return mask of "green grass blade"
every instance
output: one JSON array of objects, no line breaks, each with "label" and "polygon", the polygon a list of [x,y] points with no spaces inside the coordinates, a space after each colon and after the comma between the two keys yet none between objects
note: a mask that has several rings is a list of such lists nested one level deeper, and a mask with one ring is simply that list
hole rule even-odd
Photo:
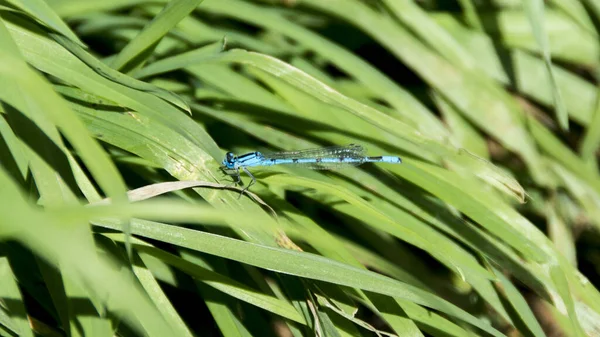
[{"label": "green grass blade", "polygon": [[65,36],[74,42],[78,43],[80,46],[83,45],[79,38],[52,9],[44,0],[6,0],[10,3],[19,8],[39,22],[43,23],[48,27]]},{"label": "green grass blade", "polygon": [[576,0],[552,0],[551,3],[562,10],[566,13],[575,21],[581,26],[587,30],[592,33],[597,33],[593,22],[590,17],[590,16],[585,7],[584,3]]},{"label": "green grass blade", "polygon": [[133,69],[142,63],[147,59],[148,55],[163,36],[177,24],[181,20],[198,7],[203,0],[171,0],[155,18],[123,49],[111,63],[112,68],[119,70],[124,70]]},{"label": "green grass blade", "polygon": [[[407,30],[388,19],[374,12],[358,1],[350,1],[342,3],[328,2],[326,6],[321,2],[314,0],[308,0],[307,3],[320,10],[339,16],[364,30],[421,76],[428,83],[446,97],[458,110],[479,127],[502,142],[505,147],[521,155],[528,165],[534,178],[541,184],[549,184],[549,178],[541,165],[541,160],[533,141],[527,132],[525,126],[525,121],[515,100],[488,78],[477,76],[475,71],[465,71],[451,64],[432,52],[421,42],[412,37]],[[461,90],[455,89],[460,81]],[[341,9],[333,11],[333,7]],[[440,77],[439,73],[446,74]],[[354,14],[361,12],[360,16]]]},{"label": "green grass blade", "polygon": [[34,334],[30,327],[27,317],[27,313],[23,299],[7,258],[2,256],[0,259],[0,299],[2,299],[7,309],[2,308],[0,315],[0,324],[20,336],[33,337]]},{"label": "green grass blade", "polygon": [[[422,290],[371,272],[366,271],[312,254],[302,253],[286,249],[268,247],[192,230],[154,223],[150,225],[132,221],[132,233],[145,237],[159,240],[195,250],[216,255],[270,270],[357,288],[407,300],[436,309],[465,321],[495,336],[502,336],[499,332],[450,303]],[[304,266],[300,270],[294,266]],[[179,235],[172,235],[177,231]]]},{"label": "green grass blade", "polygon": [[137,78],[143,78],[186,67],[195,64],[200,63],[205,60],[213,57],[224,50],[226,45],[226,41],[224,38],[222,41],[211,44],[198,49],[194,50],[155,62],[138,71],[133,75]]},{"label": "green grass blade", "polygon": [[[116,270],[110,261],[97,255],[94,247],[89,242],[85,235],[87,228],[80,230],[66,229],[63,225],[66,219],[64,215],[46,216],[42,212],[27,205],[18,188],[2,170],[0,170],[0,181],[4,187],[0,194],[5,202],[0,205],[0,211],[7,215],[0,220],[0,237],[10,237],[17,240],[36,253],[45,256],[49,262],[56,266],[60,264],[61,270],[67,279],[81,286],[85,285],[86,293],[94,300],[105,305],[110,310],[115,310],[119,308],[127,308],[122,314],[122,318],[133,323],[138,322],[144,327],[150,336],[161,336],[170,335],[170,330],[158,312],[150,303],[143,293],[132,283],[130,277],[120,273]],[[91,262],[95,268],[89,268]],[[131,310],[135,307],[135,313]]]},{"label": "green grass blade", "polygon": [[133,271],[142,286],[146,292],[167,322],[170,324],[177,336],[190,337],[193,335],[186,326],[182,319],[172,305],[157,281],[145,265],[141,265],[133,264]]},{"label": "green grass blade", "polygon": [[495,273],[498,277],[497,287],[501,287],[504,294],[512,305],[513,305],[515,310],[532,334],[537,337],[545,337],[546,335],[539,324],[525,299],[514,285],[500,272],[496,270]]},{"label": "green grass blade", "polygon": [[179,97],[172,93],[148,83],[136,80],[113,69],[107,66],[99,60],[89,54],[79,46],[73,43],[69,40],[57,34],[50,34],[50,36],[56,40],[60,44],[76,56],[88,66],[96,71],[102,76],[110,80],[131,88],[151,93],[180,108],[189,113],[189,108],[185,102]]},{"label": "green grass blade", "polygon": [[553,72],[552,64],[548,46],[548,42],[544,27],[544,2],[541,0],[529,0],[524,3],[532,29],[533,34],[540,49],[545,63],[553,94],[555,111],[557,119],[561,128],[564,130],[569,130],[568,114],[562,98],[562,95],[556,82],[555,76]]},{"label": "green grass blade", "polygon": [[[593,161],[595,157],[595,153],[600,146],[600,99],[597,99],[594,111],[588,127],[585,132],[585,135],[581,144],[580,149],[580,153],[583,160],[588,163]],[[600,92],[599,88],[597,92]]]},{"label": "green grass blade", "polygon": [[[29,94],[29,104],[34,104],[52,120],[71,143],[81,154],[82,158],[98,183],[108,195],[118,199],[124,197],[125,190],[123,182],[115,168],[99,145],[92,139],[79,119],[75,116],[68,106],[54,91],[50,85],[36,73],[31,70],[21,58],[14,54],[10,55],[0,52],[5,64],[11,64],[13,70],[7,73],[3,71],[2,75],[8,75],[10,81],[21,86],[32,89],[24,92]],[[2,22],[0,20],[0,45],[13,47],[0,49],[4,51],[16,50],[16,46],[9,40],[11,36]],[[31,96],[34,91],[35,95]]]},{"label": "green grass blade", "polygon": [[[516,90],[528,97],[547,106],[551,106],[554,101],[551,85],[547,79],[546,63],[541,59],[523,50],[499,48],[494,42],[494,36],[491,36],[465,29],[456,17],[445,14],[438,14],[435,19],[460,42],[481,65],[482,69],[491,77],[505,85],[514,85]],[[552,63],[553,73],[570,117],[586,126],[591,120],[592,111],[590,108],[596,99],[595,86],[582,78]],[[510,67],[505,66],[508,62]]]},{"label": "green grass blade", "polygon": [[429,17],[425,13],[417,4],[410,1],[404,1],[384,0],[383,2],[389,7],[394,15],[400,19],[400,21],[410,28],[425,42],[436,49],[441,56],[447,59],[454,64],[467,69],[476,69],[477,65],[468,53],[456,42],[452,36],[439,26]]}]

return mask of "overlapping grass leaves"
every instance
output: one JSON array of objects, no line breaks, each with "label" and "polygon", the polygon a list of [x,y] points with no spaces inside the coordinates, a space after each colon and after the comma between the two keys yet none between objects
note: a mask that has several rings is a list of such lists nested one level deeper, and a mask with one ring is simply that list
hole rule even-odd
[{"label": "overlapping grass leaves", "polygon": [[[580,282],[580,274],[561,257],[548,238],[514,208],[514,200],[523,202],[525,192],[513,176],[458,146],[487,157],[480,131],[523,158],[529,175],[538,188],[564,187],[588,214],[596,214],[598,174],[541,124],[522,115],[521,105],[502,86],[510,83],[507,74],[497,67],[497,56],[481,28],[467,31],[454,27],[452,21],[409,6],[420,20],[403,16],[402,7],[390,1],[388,9],[408,26],[433,28],[436,33],[420,40],[409,33],[390,15],[357,1],[339,2],[334,14],[319,1],[304,2],[325,17],[336,15],[366,32],[423,78],[453,123],[448,130],[421,101],[359,57],[288,18],[295,9],[277,9],[240,1],[207,1],[198,8],[212,22],[242,21],[265,30],[255,35],[233,26],[207,28],[200,15],[186,16],[200,1],[172,1],[158,15],[160,7],[140,1],[92,1],[77,3],[55,0],[47,2],[62,17],[73,18],[85,34],[94,34],[100,25],[112,33],[101,39],[122,52],[105,59],[81,48],[79,39],[45,7],[13,1],[13,14],[2,12],[9,32],[3,34],[0,75],[18,86],[0,89],[4,120],[0,128],[5,143],[3,181],[5,202],[1,236],[18,240],[54,266],[43,273],[53,300],[42,303],[57,313],[63,329],[74,329],[78,311],[66,300],[75,295],[87,297],[99,315],[99,322],[86,321],[82,328],[87,331],[114,323],[103,317],[103,307],[126,318],[128,324],[151,335],[192,335],[156,280],[178,287],[170,267],[176,268],[198,283],[192,292],[207,295],[207,286],[253,307],[247,313],[262,309],[285,319],[285,327],[299,335],[304,326],[317,331],[346,331],[350,322],[366,327],[354,314],[359,302],[381,317],[395,334],[467,334],[451,321],[465,321],[493,335],[501,334],[484,320],[466,312],[474,307],[442,299],[462,297],[443,285],[454,276],[494,310],[479,310],[497,326],[505,325],[543,335],[524,299],[498,272],[507,272],[531,289],[539,298],[553,301],[570,320],[568,327],[580,333],[578,318],[587,310],[598,310],[598,291]],[[228,180],[217,168],[222,153],[214,139],[243,151],[265,146],[282,149],[360,142],[377,152],[404,154],[405,165],[351,170],[329,175],[299,170],[260,174],[256,190],[279,215],[277,222],[259,205],[233,191],[216,187]],[[107,155],[148,185],[165,179],[164,171],[177,180],[206,181],[205,187],[175,194],[182,200],[129,205],[123,202],[123,183]],[[588,126],[594,109],[561,88],[577,85],[588,99],[593,95],[593,85],[568,71],[549,64],[549,51],[544,48],[546,70],[556,75],[556,87],[562,91],[568,116]],[[556,90],[535,87],[528,79],[545,61],[511,48],[513,58],[536,66],[518,68],[517,90],[547,105],[556,97]],[[241,323],[229,304],[206,297],[205,301],[221,332],[233,335],[266,326],[262,320]],[[196,36],[192,27],[200,27],[213,35],[230,29],[233,43],[288,57],[289,63],[264,54],[237,49],[222,51],[223,42]],[[125,230],[118,218],[131,218],[131,232],[137,235],[131,260],[122,256],[123,235],[102,233],[107,229]],[[415,265],[425,261],[411,251],[419,249],[447,268],[450,278]],[[22,198],[30,170],[44,210],[37,210]],[[127,26],[130,22],[107,10],[130,10],[137,16],[136,29]],[[84,198],[93,203],[105,196],[113,197],[114,205],[78,206]],[[349,76],[344,80],[329,75],[323,64],[331,63]],[[313,205],[336,217],[334,223],[307,211]],[[24,329],[23,321],[3,319],[0,324],[10,330]],[[222,267],[222,260],[206,260],[206,254],[233,261],[233,271]],[[25,134],[24,120],[39,129],[36,137]],[[383,272],[398,280],[367,271],[360,261]],[[304,49],[318,53],[322,63],[305,57]],[[133,264],[132,271],[115,275],[114,268]],[[105,145],[106,154],[88,137],[88,131]],[[290,274],[306,281],[281,276],[274,282],[264,275]],[[475,41],[487,51],[480,55],[466,41]],[[285,190],[298,194],[300,202],[290,203]],[[586,161],[591,162],[592,145],[585,145]],[[96,224],[96,246],[87,225]],[[189,46],[190,41],[214,42],[207,46]],[[252,276],[240,282],[232,280],[240,273]],[[116,71],[126,67],[136,79]],[[112,258],[97,257],[95,247]],[[116,301],[107,300],[105,295],[122,296]],[[45,80],[25,63],[48,76]],[[183,113],[190,105],[194,119]],[[59,152],[61,161],[47,160]],[[127,40],[125,47],[110,38]],[[13,286],[9,292],[20,301]],[[68,234],[61,225],[76,231]],[[300,247],[318,254],[300,252]],[[83,268],[93,261],[95,268]]]}]

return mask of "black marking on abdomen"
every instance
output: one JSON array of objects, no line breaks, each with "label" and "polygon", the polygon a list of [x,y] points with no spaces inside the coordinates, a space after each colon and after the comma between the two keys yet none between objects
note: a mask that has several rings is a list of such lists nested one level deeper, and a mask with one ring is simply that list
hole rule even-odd
[{"label": "black marking on abdomen", "polygon": [[375,157],[369,157],[370,160],[376,160],[380,161],[384,158],[381,156],[377,156]]},{"label": "black marking on abdomen", "polygon": [[299,159],[295,158],[293,159],[292,160],[293,163],[297,163]]},{"label": "black marking on abdomen", "polygon": [[322,161],[322,158],[316,158],[316,162],[319,163],[323,162]]}]

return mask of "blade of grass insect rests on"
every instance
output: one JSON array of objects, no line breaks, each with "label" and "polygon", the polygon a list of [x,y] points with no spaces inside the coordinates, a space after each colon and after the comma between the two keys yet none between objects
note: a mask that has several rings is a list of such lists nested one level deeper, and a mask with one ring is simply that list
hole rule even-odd
[{"label": "blade of grass insect rests on", "polygon": [[556,82],[555,76],[553,72],[552,64],[549,51],[547,35],[544,29],[544,4],[543,0],[525,0],[525,8],[532,28],[533,34],[542,54],[550,81],[554,99],[554,104],[556,116],[560,126],[564,131],[569,129],[568,113],[562,98],[562,95]]},{"label": "blade of grass insect rests on", "polygon": [[112,68],[127,72],[132,69],[145,62],[145,61],[161,38],[170,31],[174,26],[201,4],[203,0],[171,0],[157,16],[131,41],[127,45],[117,56],[111,63]]},{"label": "blade of grass insect rests on", "polygon": [[7,0],[7,1],[23,11],[33,18],[54,30],[67,37],[72,41],[78,43],[81,47],[83,44],[78,37],[51,8],[44,0]]},{"label": "blade of grass insect rests on", "polygon": [[[460,240],[461,236],[458,235],[442,221],[437,220],[438,215],[432,216],[416,204],[409,200],[414,196],[405,196],[406,192],[405,189],[401,195],[388,185],[378,180],[377,178],[364,173],[360,170],[344,170],[336,173],[350,179],[355,183],[363,187],[366,191],[370,191],[388,200],[392,200],[402,208],[410,209],[412,213],[425,220]],[[262,125],[255,124],[252,120],[247,119],[224,117],[222,110],[218,113],[210,113],[209,116],[222,120],[238,129],[254,136],[261,140],[270,144],[274,147],[290,150],[292,149],[311,148],[317,147],[318,144],[306,141],[273,128],[267,128]],[[341,140],[335,137],[325,138],[332,143],[343,143],[346,139]],[[365,196],[362,197],[372,201],[373,195]],[[201,108],[194,106],[194,110]],[[314,173],[311,177],[318,177]]]},{"label": "blade of grass insect rests on", "polygon": [[[373,137],[379,135],[381,130],[376,126],[355,115],[350,115],[338,107],[326,103],[265,72],[251,67],[246,67],[246,70],[271,89],[279,97],[283,98],[288,104],[294,108],[295,112],[290,115],[280,114],[264,121],[274,125],[280,125],[284,127],[292,122],[305,123],[309,126],[307,132],[316,137],[332,144],[346,144],[354,142],[361,138],[361,143],[365,144],[369,141],[377,144],[384,143],[390,147],[402,149],[402,152],[420,157],[435,162],[439,160],[436,155],[424,152],[421,147],[407,140],[387,134],[383,137]],[[243,126],[232,124],[237,128],[245,128],[251,135],[257,135],[249,130],[256,119],[252,115],[251,119],[246,118]],[[231,123],[234,119],[225,115],[223,110],[218,110],[216,118],[222,120],[228,119],[227,123]],[[384,153],[382,149],[369,144],[368,148],[372,148],[375,152]],[[202,108],[204,112],[214,116],[208,109]],[[267,132],[271,133],[273,129],[261,131],[262,135]],[[303,147],[287,147],[287,149],[299,149]],[[307,122],[314,122],[310,127]],[[276,142],[272,145],[280,147]]]},{"label": "blade of grass insect rests on", "polygon": [[143,78],[170,71],[187,67],[188,66],[203,62],[205,60],[213,57],[224,50],[226,46],[226,40],[224,37],[222,40],[197,49],[160,60],[152,63],[134,73],[135,78]]}]

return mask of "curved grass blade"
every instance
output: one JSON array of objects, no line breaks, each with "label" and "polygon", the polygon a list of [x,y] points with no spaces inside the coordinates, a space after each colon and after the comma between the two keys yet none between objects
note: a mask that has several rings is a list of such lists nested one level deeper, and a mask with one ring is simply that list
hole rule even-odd
[{"label": "curved grass blade", "polygon": [[588,127],[585,132],[585,133],[582,143],[581,141],[580,151],[582,158],[585,162],[592,162],[594,160],[597,149],[600,147],[600,86],[597,90],[598,96],[593,114]]},{"label": "curved grass blade", "polygon": [[4,46],[0,50],[0,56],[4,65],[11,65],[3,68],[0,76],[7,76],[9,81],[20,87],[29,88],[20,92],[27,94],[29,104],[35,105],[51,119],[80,154],[87,167],[106,194],[118,200],[122,200],[125,196],[124,184],[115,167],[101,148],[90,136],[85,127],[68,106],[54,91],[51,86],[28,66],[21,57],[17,47],[11,39],[11,35],[8,31],[0,18],[0,45]]},{"label": "curved grass blade", "polygon": [[485,163],[474,157],[467,156],[451,146],[433,139],[415,130],[410,126],[379,111],[349,98],[341,94],[305,73],[283,62],[268,56],[241,50],[232,50],[221,54],[219,58],[214,60],[221,62],[232,62],[250,65],[273,75],[289,84],[300,89],[318,100],[336,106],[385,131],[419,145],[424,149],[446,160],[459,162],[461,166],[467,165],[474,175],[481,175],[504,186],[501,190],[518,199],[523,200],[522,187],[514,180],[504,174],[500,174],[494,169],[489,167],[491,163]]},{"label": "curved grass blade", "polygon": [[83,47],[83,44],[78,37],[51,8],[48,3],[42,0],[6,0],[22,10],[37,21],[42,23],[59,33],[65,36],[72,41]]},{"label": "curved grass blade", "polygon": [[[87,294],[93,300],[103,304],[109,310],[120,310],[121,317],[137,326],[143,326],[149,336],[161,336],[172,335],[170,329],[156,309],[134,283],[129,275],[118,272],[111,261],[98,255],[93,245],[89,245],[88,241],[84,236],[86,231],[67,229],[64,225],[70,221],[63,215],[56,213],[51,215],[27,204],[17,185],[0,168],[0,181],[3,188],[0,195],[5,202],[0,203],[0,211],[6,215],[0,218],[0,237],[17,240],[37,254],[61,270],[64,277],[85,289]],[[95,268],[89,268],[90,264]]]},{"label": "curved grass blade", "polygon": [[152,76],[166,72],[187,67],[188,66],[196,64],[212,58],[224,50],[226,46],[226,40],[224,37],[222,40],[194,50],[160,60],[152,63],[134,73],[134,77],[141,78]]},{"label": "curved grass blade", "polygon": [[202,232],[156,223],[142,223],[138,221],[132,221],[132,233],[145,237],[154,239],[199,251],[282,273],[329,282],[370,291],[406,300],[438,310],[467,322],[495,336],[503,335],[489,325],[474,317],[450,303],[440,298],[413,286],[367,271],[312,254],[298,252],[293,250],[264,246]]},{"label": "curved grass blade", "polygon": [[4,255],[0,259],[0,298],[3,302],[3,307],[0,307],[0,324],[17,335],[27,337],[33,337],[34,334],[27,320],[28,316],[21,293],[18,286],[14,275],[8,260]]},{"label": "curved grass blade", "polygon": [[555,111],[557,119],[561,128],[565,131],[569,129],[568,113],[562,98],[562,95],[556,82],[556,79],[554,74],[548,45],[548,41],[546,33],[544,29],[544,4],[543,0],[525,0],[525,7],[533,32],[536,41],[541,51],[546,66],[546,70],[550,81],[553,94]]},{"label": "curved grass blade", "polygon": [[78,45],[63,36],[54,33],[50,33],[50,36],[74,55],[78,57],[83,62],[102,76],[112,81],[134,89],[151,93],[191,114],[189,107],[185,101],[175,94],[151,84],[137,80],[119,72],[109,67],[102,62],[91,55]]},{"label": "curved grass blade", "polygon": [[123,70],[133,69],[145,61],[147,57],[163,36],[192,11],[201,4],[203,0],[171,0],[155,18],[122,50],[112,62],[111,67],[117,70]]}]

